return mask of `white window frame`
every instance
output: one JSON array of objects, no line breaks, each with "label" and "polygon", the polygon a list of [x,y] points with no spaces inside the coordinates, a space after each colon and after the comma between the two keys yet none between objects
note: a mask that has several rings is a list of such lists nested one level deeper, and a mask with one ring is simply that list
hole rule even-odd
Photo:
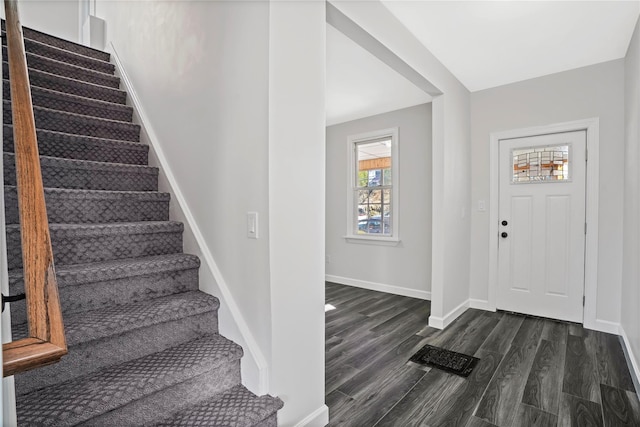
[{"label": "white window frame", "polygon": [[[344,238],[351,243],[359,243],[396,246],[400,242],[399,209],[400,192],[399,175],[399,131],[397,127],[348,136],[347,153],[348,165],[347,170],[348,176],[346,181],[347,185],[347,230]],[[391,202],[392,233],[390,236],[365,234],[356,234],[357,222],[356,183],[357,161],[357,157],[356,152],[357,144],[378,140],[390,137],[391,142],[392,204]]]}]

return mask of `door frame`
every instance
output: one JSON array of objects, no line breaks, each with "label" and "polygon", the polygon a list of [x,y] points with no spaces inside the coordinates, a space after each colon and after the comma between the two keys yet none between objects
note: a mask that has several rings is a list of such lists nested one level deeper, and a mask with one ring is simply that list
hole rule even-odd
[{"label": "door frame", "polygon": [[599,117],[541,126],[494,132],[490,133],[490,174],[489,227],[489,279],[487,308],[493,311],[497,309],[498,267],[499,195],[499,144],[500,140],[586,130],[587,163],[586,168],[586,213],[587,232],[585,239],[585,264],[584,293],[585,301],[583,313],[583,321],[584,327],[617,334],[617,325],[597,321],[598,238],[599,165]]}]

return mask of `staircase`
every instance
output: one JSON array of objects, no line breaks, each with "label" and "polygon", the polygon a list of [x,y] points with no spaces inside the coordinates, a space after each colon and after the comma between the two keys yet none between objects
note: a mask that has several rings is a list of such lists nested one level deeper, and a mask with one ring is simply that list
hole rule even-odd
[{"label": "staircase", "polygon": [[[126,105],[127,94],[121,90],[108,54],[24,27],[25,43],[48,216],[69,353],[61,362],[15,376],[18,426],[277,426],[276,413],[283,405],[279,399],[268,396],[257,397],[240,384],[241,347],[218,334],[217,313],[219,300],[198,290],[199,258],[182,252],[183,224],[169,220],[169,194],[158,192],[158,169],[148,166],[148,147],[139,142],[140,126],[132,122],[132,108]],[[3,22],[3,151],[6,230],[10,294],[23,293],[19,221],[13,148],[13,135],[5,35]],[[13,340],[27,335],[25,302],[11,303]]]}]

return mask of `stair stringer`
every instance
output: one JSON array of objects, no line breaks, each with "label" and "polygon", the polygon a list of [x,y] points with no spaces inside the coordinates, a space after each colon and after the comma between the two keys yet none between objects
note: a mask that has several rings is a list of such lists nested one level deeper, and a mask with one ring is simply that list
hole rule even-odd
[{"label": "stair stringer", "polygon": [[184,223],[183,242],[184,252],[196,255],[203,261],[200,268],[199,286],[201,291],[219,297],[221,304],[218,312],[220,333],[245,349],[245,356],[241,360],[241,372],[242,384],[258,396],[269,393],[269,365],[231,292],[228,284],[214,259],[183,194],[160,144],[160,139],[154,130],[134,86],[125,69],[114,45],[111,41],[105,50],[110,53],[115,67],[115,75],[121,78],[121,89],[128,93],[127,104],[133,108],[133,122],[140,125],[140,142],[149,145],[149,166],[159,167],[159,191],[170,193],[172,201],[178,202],[170,204],[170,216],[172,220]]}]

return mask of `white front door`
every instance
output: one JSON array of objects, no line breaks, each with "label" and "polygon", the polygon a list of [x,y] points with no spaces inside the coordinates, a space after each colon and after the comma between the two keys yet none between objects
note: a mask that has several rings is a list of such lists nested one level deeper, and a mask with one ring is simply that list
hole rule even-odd
[{"label": "white front door", "polygon": [[500,168],[499,173],[499,232],[497,308],[527,314],[582,323],[583,315],[585,230],[586,131],[571,132],[503,140],[499,141]]}]

